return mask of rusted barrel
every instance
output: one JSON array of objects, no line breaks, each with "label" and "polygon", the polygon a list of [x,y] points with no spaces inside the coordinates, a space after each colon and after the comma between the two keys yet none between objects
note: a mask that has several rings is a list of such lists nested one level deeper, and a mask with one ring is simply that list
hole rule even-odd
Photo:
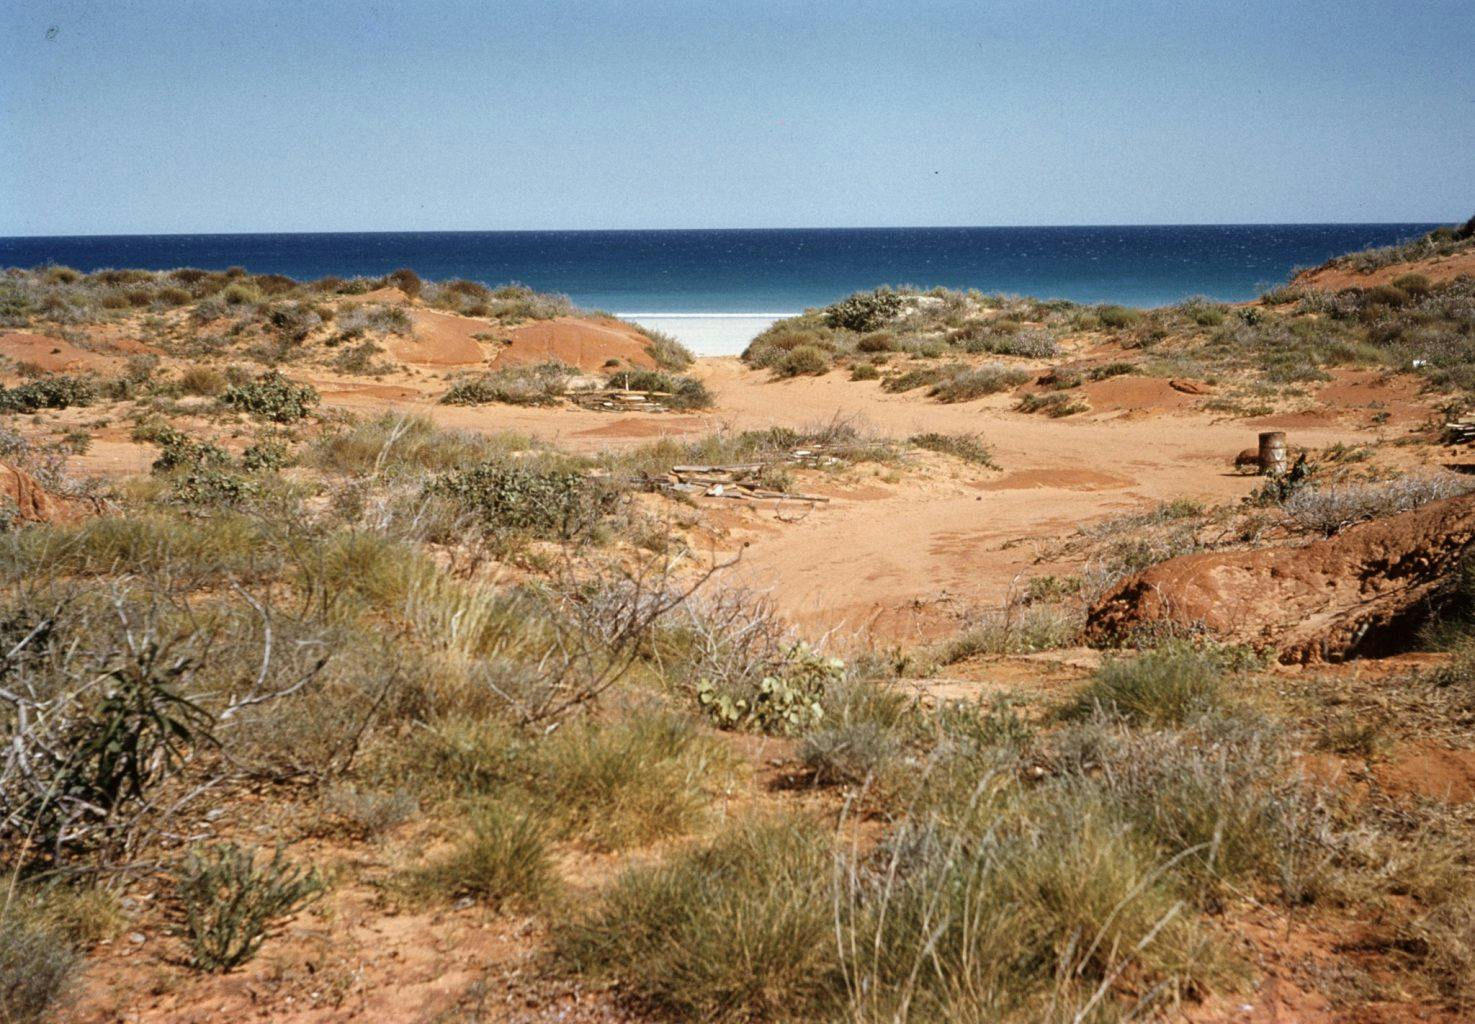
[{"label": "rusted barrel", "polygon": [[1258,463],[1261,474],[1272,476],[1281,476],[1287,471],[1287,455],[1286,434],[1282,430],[1259,433],[1259,448]]}]

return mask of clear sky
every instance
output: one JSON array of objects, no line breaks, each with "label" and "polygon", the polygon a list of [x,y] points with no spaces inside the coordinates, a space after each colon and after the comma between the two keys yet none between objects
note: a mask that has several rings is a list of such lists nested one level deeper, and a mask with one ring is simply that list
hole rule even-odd
[{"label": "clear sky", "polygon": [[1475,211],[1475,0],[1014,0],[998,2],[500,0],[0,0],[0,235],[160,232],[1396,221],[1456,221]]}]

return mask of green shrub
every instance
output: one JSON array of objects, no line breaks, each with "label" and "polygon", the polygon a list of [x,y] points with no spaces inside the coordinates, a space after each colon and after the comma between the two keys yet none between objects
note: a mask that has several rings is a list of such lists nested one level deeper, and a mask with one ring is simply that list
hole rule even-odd
[{"label": "green shrub", "polygon": [[839,659],[821,656],[801,642],[788,648],[773,671],[752,684],[751,688],[734,689],[731,681],[703,679],[698,684],[698,703],[720,728],[753,730],[767,733],[798,734],[818,723],[824,716],[824,701],[830,687],[843,677],[844,665]]},{"label": "green shrub", "polygon": [[647,370],[623,370],[613,374],[608,378],[607,385],[612,388],[658,392],[665,395],[661,402],[674,409],[695,409],[711,407],[713,397],[703,383],[693,378],[684,376],[673,376],[664,372]]},{"label": "green shrub", "polygon": [[1140,310],[1118,305],[1104,305],[1096,308],[1096,315],[1101,325],[1110,329],[1121,329],[1133,326],[1141,320],[1142,314]]},{"label": "green shrub", "polygon": [[871,363],[860,363],[852,366],[850,378],[853,381],[863,381],[880,379],[881,375],[880,368]]},{"label": "green shrub", "polygon": [[660,331],[637,326],[637,330],[648,339],[645,351],[655,362],[659,369],[674,372],[680,372],[688,368],[694,361],[694,357],[688,349],[673,337]]},{"label": "green shrub", "polygon": [[220,399],[222,403],[275,422],[291,422],[306,417],[319,401],[319,394],[311,385],[294,383],[276,371],[268,371],[251,383],[229,386]]},{"label": "green shrub", "polygon": [[351,785],[335,785],[324,792],[322,802],[324,811],[345,820],[355,835],[364,840],[376,840],[420,814],[420,805],[414,794],[402,787],[386,792],[359,789]]},{"label": "green shrub", "polygon": [[299,343],[323,325],[324,318],[317,309],[306,303],[297,302],[272,306],[266,314],[268,324],[285,340],[292,343]]},{"label": "green shrub", "polygon": [[1086,1008],[1120,984],[1139,993],[1149,990],[1148,1003],[1211,978],[1201,933],[1182,911],[1180,897],[1153,850],[1089,800],[1054,791],[1036,802],[1016,796],[983,825],[924,818],[889,839],[874,861],[851,873],[846,903],[837,926],[845,949],[856,951],[846,978],[861,1019],[982,1020],[1091,1020]]},{"label": "green shrub", "polygon": [[782,377],[794,377],[804,375],[823,375],[831,370],[831,358],[829,353],[820,347],[812,345],[800,345],[787,352],[777,363],[774,368],[777,374]]},{"label": "green shrub", "polygon": [[1225,319],[1228,309],[1227,305],[1200,297],[1193,297],[1179,304],[1177,310],[1197,326],[1212,327],[1221,325]]},{"label": "green shrub", "polygon": [[579,471],[490,462],[442,475],[427,485],[430,492],[448,496],[490,531],[498,533],[524,533],[537,537],[571,540],[588,536],[603,518],[614,510],[622,493],[608,482],[593,479]]},{"label": "green shrub", "polygon": [[229,464],[230,458],[226,451],[212,442],[199,440],[175,428],[164,426],[153,435],[153,439],[160,447],[160,453],[153,463],[151,468],[154,473],[166,473],[181,469],[193,470],[208,467],[220,468]]},{"label": "green shrub", "polygon": [[862,721],[828,726],[813,731],[806,736],[799,750],[799,757],[812,774],[815,781],[821,784],[858,784],[883,778],[894,766],[901,749],[900,739],[893,731],[875,722]]},{"label": "green shrub", "polygon": [[222,301],[228,305],[247,305],[257,303],[262,300],[262,293],[257,288],[237,282],[226,287],[220,294]]},{"label": "green shrub", "polygon": [[913,368],[885,379],[882,384],[883,390],[895,393],[903,393],[920,387],[934,385],[945,377],[949,371],[939,367]]},{"label": "green shrub", "polygon": [[1017,411],[1024,413],[1034,413],[1042,411],[1054,418],[1060,418],[1087,411],[1090,407],[1083,401],[1062,391],[1047,393],[1030,393],[1022,396],[1016,406]]},{"label": "green shrub", "polygon": [[255,850],[229,843],[192,851],[176,873],[176,892],[184,910],[186,935],[193,965],[203,970],[223,973],[253,958],[273,927],[322,895],[327,885],[315,868],[307,871],[287,860],[279,846],[271,860],[258,867]]},{"label": "green shrub", "polygon": [[0,411],[9,412],[31,413],[41,409],[64,409],[74,405],[83,406],[90,405],[96,396],[96,386],[89,378],[61,375],[39,378],[14,388],[0,387]]},{"label": "green shrub", "polygon": [[756,368],[775,368],[794,349],[805,346],[813,346],[827,353],[833,353],[837,347],[832,329],[803,318],[792,318],[779,321],[757,336],[744,351],[742,357],[745,362]]},{"label": "green shrub", "polygon": [[506,404],[529,406],[544,406],[557,404],[566,392],[568,381],[578,372],[575,368],[559,362],[546,362],[538,364],[508,367],[482,376],[458,380],[440,401],[450,405],[475,405],[495,402]]},{"label": "green shrub", "polygon": [[949,369],[929,390],[929,395],[945,403],[966,401],[1004,391],[1029,381],[1032,375],[1027,371],[998,364],[988,364],[976,368],[958,367]]},{"label": "green shrub", "polygon": [[1397,307],[1405,305],[1409,302],[1411,297],[1408,292],[1396,286],[1390,285],[1378,285],[1364,290],[1362,294],[1362,301],[1364,306],[1377,305]]},{"label": "green shrub", "polygon": [[494,439],[472,431],[442,430],[426,416],[386,413],[320,434],[306,446],[302,457],[306,463],[320,469],[352,475],[419,473],[427,471],[443,471],[485,461],[497,451],[526,450],[532,442],[514,435],[500,435]]},{"label": "green shrub", "polygon": [[530,753],[524,784],[528,787],[528,799],[552,820],[564,822],[569,830],[599,850],[618,850],[642,846],[690,831],[699,822],[708,799],[700,787],[718,756],[718,748],[688,721],[671,715],[636,713],[609,724],[587,723],[561,730]]},{"label": "green shrub", "polygon": [[1000,609],[990,610],[975,616],[958,635],[943,643],[936,649],[936,659],[940,664],[948,665],[981,655],[1016,654],[1063,648],[1078,640],[1082,624],[1078,615],[1063,609],[1044,605],[1013,605]]},{"label": "green shrub", "polygon": [[872,292],[857,293],[827,307],[823,311],[826,324],[833,328],[839,328],[860,333],[872,332],[896,319],[900,314],[905,304],[902,296],[890,290],[880,289]]},{"label": "green shrub", "polygon": [[893,332],[883,330],[866,334],[859,339],[856,344],[857,351],[864,353],[886,353],[898,351],[901,347],[897,337]]},{"label": "green shrub", "polygon": [[1433,287],[1426,275],[1415,273],[1409,273],[1397,277],[1390,281],[1392,285],[1411,297],[1421,297],[1428,294]]}]

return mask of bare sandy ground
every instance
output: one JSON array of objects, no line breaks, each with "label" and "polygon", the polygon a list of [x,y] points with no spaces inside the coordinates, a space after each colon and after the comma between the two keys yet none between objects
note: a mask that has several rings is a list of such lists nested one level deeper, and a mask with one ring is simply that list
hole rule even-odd
[{"label": "bare sandy ground", "polygon": [[[810,427],[840,417],[885,438],[903,439],[919,433],[976,434],[993,450],[997,471],[937,456],[915,455],[902,466],[864,465],[804,483],[830,499],[827,503],[763,508],[707,501],[726,527],[707,557],[740,559],[727,578],[771,593],[782,612],[803,627],[865,635],[884,643],[936,632],[945,613],[1002,602],[1022,576],[1079,571],[1080,565],[1051,563],[1046,548],[1083,525],[1180,497],[1213,503],[1237,500],[1257,485],[1254,478],[1234,473],[1231,461],[1265,429],[1286,429],[1293,445],[1316,448],[1389,439],[1430,418],[1434,399],[1419,395],[1415,378],[1347,370],[1287,411],[1253,420],[1207,412],[1197,383],[1144,377],[1117,377],[1084,386],[1092,411],[1064,419],[1015,412],[1013,394],[941,405],[920,392],[888,394],[875,381],[853,382],[842,372],[778,381],[730,356],[699,359],[692,370],[715,394],[715,408],[697,414],[608,413],[572,407],[448,406],[436,404],[453,375],[514,363],[557,359],[593,371],[611,362],[650,366],[646,339],[628,324],[606,319],[561,318],[508,328],[483,320],[411,306],[413,336],[388,339],[395,371],[376,377],[340,375],[302,361],[286,364],[287,375],[311,382],[322,393],[323,407],[363,414],[391,411],[423,413],[442,426],[489,432],[516,431],[580,453],[627,448],[665,436],[690,438],[717,430]],[[125,332],[88,338],[87,348],[34,332],[0,334],[0,354],[53,369],[115,371],[140,343]],[[131,441],[121,423],[94,430],[91,450],[76,462],[83,471],[113,476],[146,471],[155,452]],[[96,421],[96,409],[42,416],[58,426]]]},{"label": "bare sandy ground", "polygon": [[[1088,523],[1182,497],[1213,503],[1238,500],[1259,482],[1234,471],[1231,461],[1265,429],[1288,429],[1294,445],[1315,448],[1388,439],[1428,415],[1414,380],[1368,372],[1341,373],[1317,394],[1312,410],[1245,420],[1201,411],[1200,400],[1154,378],[1117,378],[1088,386],[1093,412],[1061,420],[1015,412],[1013,394],[943,405],[916,393],[890,394],[873,382],[850,382],[842,373],[777,381],[731,357],[701,358],[692,371],[714,392],[716,407],[701,414],[610,414],[572,408],[454,407],[431,405],[431,383],[323,383],[325,403],[361,412],[414,408],[447,427],[522,432],[568,449],[587,452],[638,445],[662,436],[693,437],[718,429],[801,428],[844,417],[883,437],[902,439],[923,432],[979,434],[1002,469],[987,470],[948,460],[929,461],[930,473],[865,465],[815,485],[829,503],[732,513],[728,537],[710,554],[719,558],[741,554],[730,581],[770,592],[784,613],[805,627],[901,639],[935,630],[940,609],[1001,603],[1019,577],[1080,568],[1038,560],[1047,544]],[[1372,410],[1395,410],[1387,424],[1372,425]]]}]

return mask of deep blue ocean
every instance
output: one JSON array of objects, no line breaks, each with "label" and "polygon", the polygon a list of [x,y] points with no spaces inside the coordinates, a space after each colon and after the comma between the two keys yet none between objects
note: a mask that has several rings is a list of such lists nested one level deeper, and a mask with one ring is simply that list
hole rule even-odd
[{"label": "deep blue ocean", "polygon": [[[565,293],[581,306],[637,316],[642,322],[668,330],[706,352],[735,351],[775,314],[789,314],[882,284],[976,288],[983,291],[1145,306],[1172,303],[1192,295],[1243,301],[1285,280],[1294,267],[1317,264],[1336,254],[1411,238],[1435,226],[1422,224],[715,230],[246,234],[0,238],[0,266],[67,265],[85,271],[111,267],[222,269],[232,265],[305,279],[327,276],[377,276],[405,266],[430,279],[464,277],[490,284],[518,281],[540,290]],[[728,320],[692,315],[745,314]]]}]

